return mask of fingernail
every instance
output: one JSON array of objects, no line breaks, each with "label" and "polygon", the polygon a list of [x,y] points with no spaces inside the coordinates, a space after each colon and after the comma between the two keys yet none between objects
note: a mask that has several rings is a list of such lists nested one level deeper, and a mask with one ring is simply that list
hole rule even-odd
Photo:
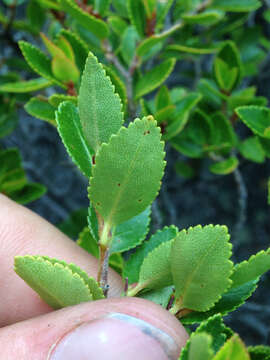
[{"label": "fingernail", "polygon": [[87,360],[91,359],[108,360],[120,360],[124,359],[135,360],[149,360],[153,359],[158,360],[173,360],[178,359],[178,347],[174,340],[166,333],[142,320],[128,315],[118,313],[114,313],[105,317],[80,325],[72,331],[64,336],[53,348],[50,353],[49,360]]}]

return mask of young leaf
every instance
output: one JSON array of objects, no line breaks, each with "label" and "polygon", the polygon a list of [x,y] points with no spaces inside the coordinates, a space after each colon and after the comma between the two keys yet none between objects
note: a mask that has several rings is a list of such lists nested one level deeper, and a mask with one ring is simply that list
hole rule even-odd
[{"label": "young leaf", "polygon": [[232,173],[238,166],[239,162],[237,158],[235,157],[231,157],[227,159],[222,161],[217,162],[211,165],[209,168],[211,172],[217,175],[226,175]]},{"label": "young leaf", "polygon": [[232,263],[229,259],[231,255],[231,245],[229,242],[229,235],[226,227],[217,225],[216,226],[210,225],[204,227],[198,226],[181,231],[176,238],[172,247],[172,257],[171,261],[172,271],[176,293],[176,299],[181,298],[181,307],[193,310],[205,311],[209,309],[220,299],[222,294],[227,290],[231,283],[229,278],[232,271]]},{"label": "young leaf", "polygon": [[251,161],[253,161],[257,163],[263,163],[265,159],[265,153],[261,144],[258,138],[259,137],[254,136],[248,138],[241,143],[239,145],[239,149],[242,156],[247,159]]},{"label": "young leaf", "polygon": [[173,55],[174,54],[179,52],[180,53],[186,53],[198,55],[208,54],[212,54],[217,52],[218,51],[218,47],[216,45],[212,45],[202,46],[203,45],[197,46],[188,46],[185,44],[171,44],[173,45],[168,45],[165,50],[169,55],[171,51]]},{"label": "young leaf", "polygon": [[141,78],[140,78],[135,87],[135,95],[136,99],[137,99],[148,93],[152,91],[162,84],[168,77],[171,73],[172,72],[175,65],[175,59],[169,59],[167,60],[152,69],[148,72]]},{"label": "young leaf", "polygon": [[173,284],[173,280],[170,267],[171,257],[171,251],[173,240],[161,244],[146,256],[141,266],[139,278],[138,287],[142,289],[146,288],[149,289],[161,289],[165,287]]},{"label": "young leaf", "polygon": [[[191,336],[189,350],[187,360],[211,360],[213,356],[213,351],[211,347],[212,339],[208,334],[204,333],[196,333]],[[182,357],[179,358],[182,360]]]},{"label": "young leaf", "polygon": [[112,136],[108,144],[103,143],[96,157],[96,163],[93,168],[93,177],[91,178],[89,196],[95,207],[95,208],[109,226],[113,226],[124,222],[142,212],[146,207],[150,205],[155,198],[160,187],[160,181],[162,177],[165,164],[164,160],[163,144],[160,140],[160,131],[152,117],[137,119],[126,128],[122,127],[118,134]]},{"label": "young leaf", "polygon": [[237,334],[236,334],[230,338],[214,357],[213,360],[228,360],[226,359],[235,360],[250,360],[250,358],[246,348],[244,344],[241,340]]},{"label": "young leaf", "polygon": [[35,97],[30,99],[30,101],[26,103],[25,107],[24,107],[27,112],[28,113],[33,116],[38,118],[39,119],[47,121],[51,124],[55,126],[56,125],[55,116],[55,107],[54,107],[48,103],[47,99],[44,99],[39,97]]},{"label": "young leaf", "polygon": [[230,93],[236,86],[239,82],[242,74],[242,66],[241,62],[240,55],[236,46],[232,41],[226,41],[220,49],[215,59],[214,64],[214,72],[215,78],[220,88],[224,91]]},{"label": "young leaf", "polygon": [[155,98],[155,103],[156,111],[162,110],[164,108],[170,105],[171,105],[170,93],[169,92],[168,88],[164,85],[162,86],[161,86]]},{"label": "young leaf", "polygon": [[85,138],[89,145],[95,152],[98,150],[102,143],[107,143],[109,140],[111,135],[117,133],[121,126],[123,121],[123,115],[121,111],[122,106],[119,95],[114,92],[114,88],[109,78],[106,76],[105,71],[100,63],[98,63],[97,58],[91,53],[89,53],[82,78],[78,102],[79,113]]},{"label": "young leaf", "polygon": [[63,52],[68,59],[73,63],[75,63],[75,55],[73,49],[70,44],[68,40],[63,36],[60,34],[58,34],[57,39],[56,37],[55,43]]},{"label": "young leaf", "polygon": [[80,71],[80,73],[83,72],[89,49],[87,44],[81,39],[78,36],[78,35],[66,29],[62,29],[59,33],[59,36],[63,36],[70,44],[73,50],[75,57],[75,61],[77,66]]},{"label": "young leaf", "polygon": [[253,133],[262,137],[270,139],[270,112],[269,108],[265,107],[253,106],[244,106],[236,109],[236,113],[245,124],[247,126],[253,131]]},{"label": "young leaf", "polygon": [[59,105],[65,101],[68,101],[74,104],[75,105],[77,105],[77,97],[68,95],[60,94],[52,94],[48,99],[49,104],[56,108],[58,108]]},{"label": "young leaf", "polygon": [[46,257],[34,256],[25,255],[27,256],[19,256],[15,257],[15,271],[29,286],[33,288],[48,305],[55,309],[78,304],[82,302],[91,301],[93,298],[88,286],[80,274],[72,270],[68,264],[54,262],[53,260]]},{"label": "young leaf", "polygon": [[52,60],[52,71],[55,77],[62,82],[67,83],[71,81],[76,84],[78,82],[80,75],[79,71],[74,63],[71,62],[67,57],[59,56],[54,56]]},{"label": "young leaf", "polygon": [[152,251],[161,244],[169,241],[175,238],[177,234],[178,229],[174,226],[166,227],[165,226],[162,230],[158,230],[155,234],[151,236],[149,240],[145,241],[141,246],[137,248],[135,253],[133,253],[127,261],[124,270],[124,277],[128,278],[129,284],[136,283],[139,278],[140,269],[145,257]]},{"label": "young leaf", "polygon": [[78,23],[89,31],[101,40],[105,38],[109,35],[109,29],[106,23],[103,21],[91,15],[84,11],[78,6],[74,0],[59,0],[59,2],[63,10],[65,11],[75,19]]},{"label": "young leaf", "polygon": [[90,178],[92,171],[92,159],[93,151],[88,145],[85,140],[82,129],[78,112],[76,106],[70,102],[66,101],[61,103],[56,113],[56,119],[58,131],[65,146],[69,154],[73,160],[85,176]]},{"label": "young leaf", "polygon": [[145,33],[145,26],[146,22],[145,15],[145,9],[143,5],[142,0],[128,0],[127,3],[129,17],[131,21],[131,22],[136,29],[141,38],[143,38]]},{"label": "young leaf", "polygon": [[134,26],[128,26],[121,37],[122,41],[120,46],[121,54],[125,62],[128,66],[130,66],[134,58],[137,44],[139,37],[137,32]]},{"label": "young leaf", "polygon": [[136,247],[137,246],[142,243],[146,236],[149,229],[150,217],[150,207],[149,207],[140,214],[121,224],[117,225],[114,229],[112,233],[112,244],[110,249],[110,253],[123,252]]},{"label": "young leaf", "polygon": [[234,0],[214,0],[212,7],[225,11],[232,12],[248,12],[253,11],[260,7],[261,5],[261,1],[259,0],[240,0],[242,1]]},{"label": "young leaf", "polygon": [[34,46],[24,41],[19,41],[19,46],[25,59],[31,68],[37,73],[41,76],[59,86],[63,88],[67,87],[64,85],[56,79],[52,72],[51,67],[51,62],[49,58],[37,48]]},{"label": "young leaf", "polygon": [[256,255],[252,255],[249,259],[238,264],[234,267],[233,273],[231,277],[232,283],[231,288],[235,288],[240,286],[248,282],[255,280],[266,272],[270,270],[270,248],[266,251],[259,251]]},{"label": "young leaf", "polygon": [[46,88],[52,85],[52,81],[45,79],[41,78],[37,78],[32,80],[16,82],[7,83],[0,85],[0,92],[21,93],[33,92],[39,90]]}]

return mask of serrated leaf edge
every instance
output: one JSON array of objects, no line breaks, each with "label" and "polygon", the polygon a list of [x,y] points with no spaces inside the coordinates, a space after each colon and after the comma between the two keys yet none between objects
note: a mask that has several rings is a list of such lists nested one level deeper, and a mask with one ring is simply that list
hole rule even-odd
[{"label": "serrated leaf edge", "polygon": [[26,54],[24,47],[27,46],[30,48],[30,47],[40,54],[41,56],[46,57],[46,59],[50,61],[50,58],[41,51],[40,49],[33,45],[25,41],[21,40],[18,44],[25,59],[31,68],[38,74],[46,79],[50,80],[51,81],[62,88],[66,89],[66,86],[60,82],[54,77],[53,76],[49,76],[41,71],[37,70],[35,66]]}]

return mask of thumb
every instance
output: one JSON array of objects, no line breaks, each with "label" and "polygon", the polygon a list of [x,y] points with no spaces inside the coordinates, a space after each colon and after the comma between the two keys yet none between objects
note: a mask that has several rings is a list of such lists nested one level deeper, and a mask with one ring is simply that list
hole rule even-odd
[{"label": "thumb", "polygon": [[138,359],[143,360],[177,360],[181,349],[184,345],[188,337],[187,333],[179,321],[159,306],[151,302],[137,298],[122,298],[101,300],[66,308],[0,329],[1,357],[10,360],[18,359],[23,360],[33,359],[38,360],[87,360],[91,359],[110,360]]}]

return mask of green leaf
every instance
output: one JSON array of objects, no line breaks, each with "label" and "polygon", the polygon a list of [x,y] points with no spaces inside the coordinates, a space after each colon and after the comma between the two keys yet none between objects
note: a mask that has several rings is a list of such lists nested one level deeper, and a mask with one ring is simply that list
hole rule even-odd
[{"label": "green leaf", "polygon": [[87,274],[73,264],[67,264],[63,261],[60,261],[46,257],[25,255],[27,256],[19,256],[15,257],[15,272],[31,287],[36,291],[45,302],[53,308],[57,309],[93,300],[93,295],[90,290],[98,293],[98,286],[91,286],[95,283],[94,279],[88,278]]},{"label": "green leaf", "polygon": [[270,348],[269,346],[259,345],[257,346],[250,346],[249,345],[248,350],[250,357],[251,360],[270,360]]},{"label": "green leaf", "polygon": [[88,145],[84,137],[82,128],[78,112],[76,106],[70,102],[64,101],[66,102],[61,103],[56,113],[57,128],[63,142],[69,154],[72,158],[75,163],[86,177],[90,178],[92,171],[92,159],[93,151]]},{"label": "green leaf", "polygon": [[127,0],[128,14],[131,21],[131,22],[136,29],[140,37],[143,38],[145,33],[146,19],[145,13],[145,9],[143,5],[142,0]]},{"label": "green leaf", "polygon": [[55,126],[56,125],[55,116],[55,111],[56,109],[51,105],[49,103],[46,99],[38,97],[34,97],[36,98],[31,98],[29,102],[27,102],[24,108],[29,114],[39,119],[47,121],[51,124]]},{"label": "green leaf", "polygon": [[125,0],[112,0],[113,7],[117,10],[116,11],[119,15],[120,16],[124,18],[128,18],[128,14],[127,1]]},{"label": "green leaf", "polygon": [[231,275],[232,284],[231,288],[239,287],[248,282],[256,280],[266,272],[270,270],[270,248],[266,251],[261,251],[256,254],[251,256],[248,260],[240,263],[235,266],[232,276]]},{"label": "green leaf", "polygon": [[80,208],[80,209],[73,211],[69,214],[68,218],[61,222],[57,224],[58,229],[59,229],[65,234],[69,237],[75,240],[76,239],[78,238],[78,235],[81,231],[87,224],[87,219],[86,221],[87,213],[87,209],[85,208]]},{"label": "green leaf", "polygon": [[169,241],[175,238],[177,234],[178,229],[174,226],[165,227],[161,230],[159,230],[151,236],[149,240],[145,241],[141,246],[137,248],[135,253],[133,253],[127,261],[124,270],[124,277],[128,279],[129,284],[136,283],[139,278],[140,269],[145,257],[152,251],[161,244]]},{"label": "green leaf", "polygon": [[173,286],[169,286],[161,289],[155,290],[157,289],[144,292],[138,295],[139,297],[153,302],[161,306],[166,309],[172,295],[173,295],[174,288]]},{"label": "green leaf", "polygon": [[77,105],[77,97],[73,96],[66,95],[62,94],[52,94],[48,99],[49,104],[56,108],[58,108],[59,105],[65,101],[68,101],[74,104],[75,105]]},{"label": "green leaf", "polygon": [[97,244],[99,240],[99,228],[97,215],[93,205],[91,201],[88,208],[88,214],[87,218],[89,230],[91,234],[91,235],[95,240]]},{"label": "green leaf", "polygon": [[111,28],[115,34],[121,37],[125,31],[128,25],[126,21],[120,17],[118,16],[111,16],[109,17],[108,18],[108,22]]},{"label": "green leaf", "polygon": [[213,360],[229,360],[227,359],[234,360],[250,360],[250,358],[246,348],[244,344],[241,340],[237,334],[236,334],[230,338],[214,357]]},{"label": "green leaf", "polygon": [[236,113],[245,124],[247,126],[253,131],[253,133],[262,137],[270,139],[270,112],[269,108],[265,107],[253,106],[244,106],[236,109]]},{"label": "green leaf", "polygon": [[213,351],[211,347],[212,340],[211,336],[210,336],[205,333],[197,333],[193,335],[192,335],[190,339],[190,345],[187,360],[211,360],[213,356]]},{"label": "green leaf", "polygon": [[169,59],[167,60],[152,69],[141,77],[137,83],[135,87],[135,98],[137,99],[148,93],[152,91],[162,84],[168,77],[171,73],[172,72],[175,65],[175,59]]},{"label": "green leaf", "polygon": [[265,153],[261,144],[258,138],[259,137],[254,136],[248,138],[239,144],[239,149],[242,156],[247,159],[251,161],[253,161],[257,163],[263,163],[265,159]]},{"label": "green leaf", "polygon": [[165,20],[168,13],[174,2],[174,0],[167,0],[166,2],[162,1],[158,1],[157,8],[157,13],[156,28],[159,29],[163,27],[164,20]]},{"label": "green leaf", "polygon": [[145,257],[140,269],[139,281],[137,286],[141,289],[147,288],[148,289],[161,289],[165,287],[173,284],[173,280],[170,267],[171,259],[171,251],[173,240],[162,243],[162,244],[157,247]]},{"label": "green leaf", "polygon": [[43,89],[52,85],[52,81],[50,81],[46,79],[41,78],[37,78],[32,80],[16,82],[7,83],[0,85],[0,92],[9,93],[7,92],[14,93],[24,93],[31,92]]},{"label": "green leaf", "polygon": [[[27,18],[29,22],[31,27],[35,28],[38,31],[36,32],[40,32],[46,20],[46,15],[39,3],[39,2],[32,0],[28,3],[27,10]],[[39,16],[36,15],[39,14]]]},{"label": "green leaf", "polygon": [[107,25],[104,21],[100,20],[84,11],[78,6],[74,0],[59,0],[59,2],[63,10],[69,14],[72,17],[82,26],[93,34],[98,38],[102,40],[103,39],[108,37],[109,33],[109,29]]},{"label": "green leaf", "polygon": [[211,120],[214,126],[214,131],[212,135],[211,142],[211,144],[215,145],[215,146],[224,148],[225,146],[229,148],[235,146],[237,142],[237,137],[235,133],[232,125],[228,118],[224,116],[224,114],[220,112],[216,112],[211,116]]},{"label": "green leaf", "polygon": [[0,191],[6,194],[9,194],[10,192],[19,190],[24,187],[27,182],[25,174],[23,168],[16,168],[12,170],[5,173],[4,176],[1,176],[0,181]]},{"label": "green leaf", "polygon": [[121,44],[120,46],[121,54],[126,64],[130,66],[134,58],[136,49],[137,43],[139,39],[138,34],[134,26],[128,26],[121,37]]},{"label": "green leaf", "polygon": [[111,0],[95,0],[95,9],[98,14],[102,17],[106,16],[110,6]]},{"label": "green leaf", "polygon": [[131,249],[136,247],[136,246],[140,245],[145,238],[149,230],[150,216],[150,206],[145,211],[138,215],[123,223],[118,225],[113,229],[112,236],[112,244],[110,250],[110,254],[117,252],[123,252]]},{"label": "green leaf", "polygon": [[7,195],[13,200],[20,204],[27,204],[38,199],[45,194],[47,190],[46,187],[40,184],[36,183],[27,183],[22,189],[14,191],[13,191]]},{"label": "green leaf", "polygon": [[215,24],[221,20],[224,16],[224,12],[216,10],[209,10],[201,13],[193,14],[184,14],[182,15],[182,19],[188,24],[198,24],[207,26]]},{"label": "green leaf", "polygon": [[173,116],[175,120],[165,128],[165,131],[163,135],[163,139],[165,140],[169,140],[173,138],[183,130],[189,118],[190,111],[194,108],[194,107],[201,99],[201,95],[197,93],[193,92],[192,92],[182,98],[178,103],[174,112]]},{"label": "green leaf", "polygon": [[155,98],[155,103],[156,111],[162,110],[164,108],[170,105],[171,105],[170,93],[169,92],[168,88],[164,85],[162,86],[161,86]]},{"label": "green leaf", "polygon": [[156,196],[159,189],[165,164],[164,159],[163,144],[160,140],[160,130],[156,125],[156,121],[151,117],[141,119],[137,119],[126,128],[122,127],[118,134],[112,136],[108,144],[103,143],[96,157],[96,163],[93,168],[93,178],[91,178],[89,196],[98,212],[109,226],[117,225],[135,216],[143,211],[146,207],[150,205]]},{"label": "green leaf", "polygon": [[212,347],[215,353],[216,353],[225,342],[227,338],[226,329],[221,314],[216,314],[214,315],[203,322],[200,325],[196,330],[196,333],[200,333],[204,332],[212,336]]},{"label": "green leaf", "polygon": [[71,62],[67,57],[55,56],[52,60],[52,71],[55,77],[62,82],[66,83],[70,82],[77,83],[79,79],[80,75],[79,71],[74,63]]},{"label": "green leaf", "polygon": [[89,53],[82,78],[78,101],[79,113],[84,135],[90,147],[96,152],[102,144],[108,142],[112,134],[117,133],[121,126],[123,121],[123,115],[121,111],[122,107],[120,97],[114,91],[114,87],[111,82],[110,78],[106,76],[105,71],[100,63],[98,63],[97,58],[91,53]]},{"label": "green leaf", "polygon": [[254,280],[244,284],[238,287],[231,289],[224,294],[223,294],[221,299],[217,302],[215,306],[208,311],[204,312],[194,312],[182,318],[181,321],[184,324],[191,324],[200,322],[214,315],[219,313],[224,316],[233,311],[239,307],[244,304],[244,303],[251,295],[256,289],[258,280]]},{"label": "green leaf", "polygon": [[78,35],[66,29],[62,29],[59,33],[59,35],[63,36],[70,44],[73,50],[75,57],[75,61],[77,66],[80,71],[80,73],[83,72],[85,65],[86,60],[88,55],[88,50],[89,52],[88,46],[82,39],[78,37]]},{"label": "green leaf", "polygon": [[229,278],[232,271],[232,263],[229,259],[231,255],[231,245],[229,242],[229,235],[226,226],[210,225],[203,227],[199,226],[186,230],[182,230],[177,236],[172,247],[172,256],[171,263],[173,276],[177,299],[181,298],[181,308],[187,308],[193,310],[205,311],[209,309],[220,299],[222,294],[230,287],[231,281]]},{"label": "green leaf", "polygon": [[226,41],[220,49],[215,59],[214,64],[214,73],[217,83],[222,90],[229,93],[236,87],[240,80],[242,75],[242,66],[239,52],[234,42],[230,41]]},{"label": "green leaf", "polygon": [[127,101],[128,103],[126,88],[124,83],[117,74],[111,67],[103,65],[104,68],[106,72],[106,75],[110,77],[111,81],[115,88],[115,92],[119,95],[123,106],[123,112],[125,112],[127,107]]},{"label": "green leaf", "polygon": [[242,1],[234,0],[215,0],[211,6],[224,11],[235,12],[248,12],[253,11],[260,7],[262,3],[258,0],[240,0]]},{"label": "green leaf", "polygon": [[75,64],[75,55],[73,49],[70,44],[68,40],[63,36],[59,33],[58,34],[58,35],[56,39],[55,38],[55,43],[63,52],[66,57],[74,64]]},{"label": "green leaf", "polygon": [[237,158],[235,157],[231,157],[227,159],[222,161],[217,162],[213,164],[209,167],[209,170],[213,173],[217,175],[227,175],[232,173],[238,166],[239,162]]},{"label": "green leaf", "polygon": [[200,47],[196,46],[189,46],[185,44],[174,44],[167,46],[165,50],[168,52],[177,53],[188,53],[197,55],[212,54],[217,52],[218,51],[218,47],[215,45],[202,46],[202,44]]},{"label": "green leaf", "polygon": [[67,87],[64,85],[56,79],[52,72],[51,67],[51,62],[49,58],[37,48],[31,44],[28,43],[24,41],[19,41],[19,46],[25,59],[30,67],[37,73],[41,76],[55,84],[63,88]]}]

